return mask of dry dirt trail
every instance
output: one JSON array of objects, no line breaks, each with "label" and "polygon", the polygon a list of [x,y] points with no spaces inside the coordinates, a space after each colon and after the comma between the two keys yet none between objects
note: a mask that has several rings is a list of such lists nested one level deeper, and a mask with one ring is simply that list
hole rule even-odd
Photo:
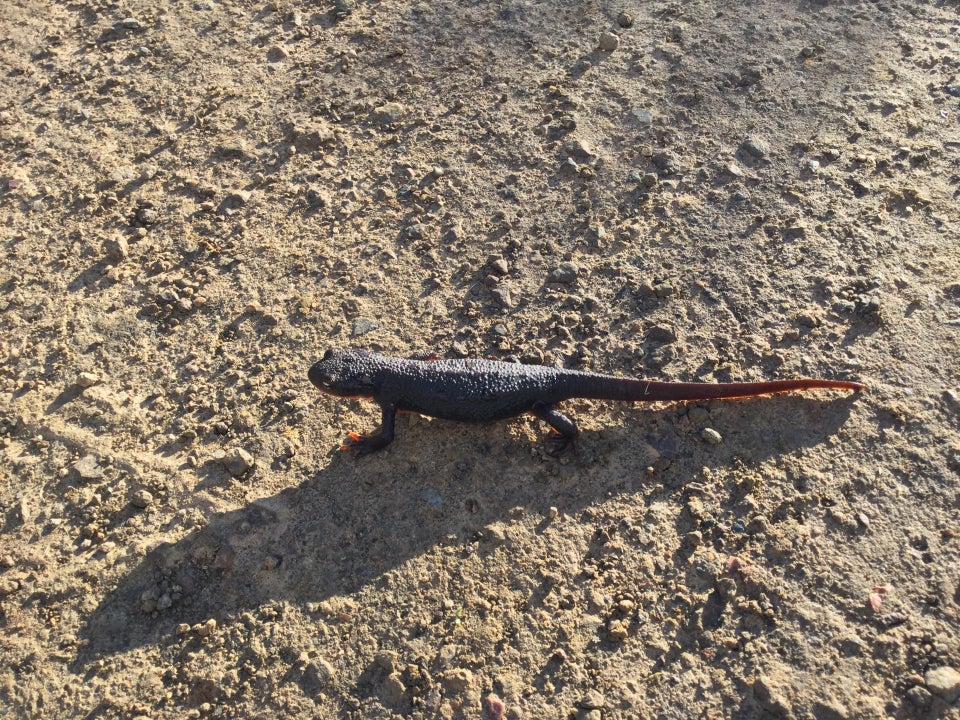
[{"label": "dry dirt trail", "polygon": [[[4,0],[0,5],[0,651],[0,716],[58,718],[797,718],[960,718],[960,347],[960,7],[956,1],[544,2],[203,0]],[[712,382],[809,376],[864,381],[869,390],[645,407],[586,401],[566,405],[583,430],[580,453],[556,460],[546,453],[535,418],[478,426],[405,418],[391,447],[359,461],[336,451],[347,431],[373,427],[376,408],[319,396],[305,374],[325,348],[351,346],[406,356],[432,348],[445,357],[492,356],[649,378]]]}]

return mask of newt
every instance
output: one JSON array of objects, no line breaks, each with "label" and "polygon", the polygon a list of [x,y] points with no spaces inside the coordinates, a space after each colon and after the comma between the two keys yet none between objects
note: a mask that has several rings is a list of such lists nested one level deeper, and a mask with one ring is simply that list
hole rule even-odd
[{"label": "newt", "polygon": [[576,443],[579,431],[573,420],[556,409],[557,403],[574,398],[620,401],[690,401],[742,398],[794,391],[825,389],[859,391],[867,387],[859,382],[838,380],[798,379],[755,382],[703,383],[653,381],[505,361],[477,359],[439,359],[434,355],[405,359],[359,350],[329,349],[308,371],[309,380],[322,392],[336,397],[371,399],[380,405],[382,413],[381,427],[369,435],[350,432],[341,449],[362,455],[384,448],[394,440],[396,413],[411,412],[453,421],[482,422],[502,420],[530,413],[550,425],[555,431],[548,440],[553,455]]}]

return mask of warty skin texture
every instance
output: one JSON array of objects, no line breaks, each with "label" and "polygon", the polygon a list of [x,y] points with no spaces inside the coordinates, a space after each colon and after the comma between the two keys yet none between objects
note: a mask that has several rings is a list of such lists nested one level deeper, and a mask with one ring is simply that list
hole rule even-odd
[{"label": "warty skin texture", "polygon": [[379,431],[369,436],[351,434],[344,448],[363,454],[382,448],[393,440],[396,411],[409,411],[444,419],[472,422],[501,420],[529,412],[551,425],[558,434],[550,439],[557,453],[576,440],[578,431],[574,422],[553,407],[557,403],[575,397],[608,400],[635,401],[664,401],[739,398],[796,390],[821,389],[861,390],[866,386],[854,382],[806,379],[745,383],[672,383],[642,380],[571,370],[482,359],[402,359],[365,351],[331,349],[309,369],[308,378],[321,391],[338,397],[372,399],[382,407],[383,421]]}]

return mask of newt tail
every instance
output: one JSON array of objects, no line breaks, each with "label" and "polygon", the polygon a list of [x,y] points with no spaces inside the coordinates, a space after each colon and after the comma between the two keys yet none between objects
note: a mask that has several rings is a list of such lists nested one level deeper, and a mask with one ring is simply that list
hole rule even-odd
[{"label": "newt tail", "polygon": [[859,382],[836,380],[802,379],[741,383],[679,383],[651,381],[586,372],[487,360],[437,360],[433,355],[409,359],[389,357],[366,351],[330,349],[308,372],[309,380],[323,392],[337,397],[372,399],[382,407],[382,426],[371,435],[350,434],[342,447],[362,455],[383,448],[394,440],[395,413],[408,411],[445,419],[473,422],[493,421],[531,413],[549,424],[557,432],[550,439],[555,455],[576,441],[579,431],[574,421],[554,408],[557,403],[573,398],[624,401],[680,401],[741,398],[785,392],[818,389],[858,391],[867,387]]}]

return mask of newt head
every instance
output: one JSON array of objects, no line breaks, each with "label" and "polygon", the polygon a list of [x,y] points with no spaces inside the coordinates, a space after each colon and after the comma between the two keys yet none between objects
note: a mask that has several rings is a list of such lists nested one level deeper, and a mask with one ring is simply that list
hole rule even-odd
[{"label": "newt head", "polygon": [[373,397],[378,384],[375,378],[376,366],[371,360],[369,354],[358,351],[328,349],[321,360],[312,365],[308,372],[308,377],[312,384],[324,393],[343,398],[359,398],[368,399]]}]

